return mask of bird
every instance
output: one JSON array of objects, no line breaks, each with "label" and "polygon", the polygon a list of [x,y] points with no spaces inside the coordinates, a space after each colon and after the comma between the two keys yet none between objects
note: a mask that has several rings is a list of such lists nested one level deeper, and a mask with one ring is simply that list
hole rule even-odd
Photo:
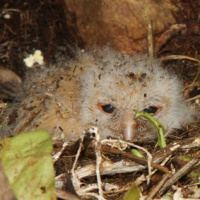
[{"label": "bird", "polygon": [[82,132],[90,126],[94,126],[98,127],[101,138],[113,138],[122,139],[127,141],[148,140],[155,140],[157,133],[154,127],[146,118],[142,117],[135,119],[136,114],[135,110],[146,112],[150,114],[162,123],[166,131],[171,131],[177,129],[193,120],[193,109],[186,103],[182,93],[183,89],[183,83],[177,75],[170,72],[162,67],[162,63],[157,59],[149,58],[146,54],[124,55],[116,51],[109,48],[102,48],[102,49],[86,51],[87,50],[77,50],[76,55],[73,59],[60,59],[57,63],[48,66],[38,67],[27,70],[26,79],[23,84],[25,93],[22,101],[13,107],[12,111],[17,113],[17,117],[14,123],[9,122],[10,133],[15,134],[41,129],[47,129],[54,139],[63,138],[67,140],[75,140],[81,136]]}]

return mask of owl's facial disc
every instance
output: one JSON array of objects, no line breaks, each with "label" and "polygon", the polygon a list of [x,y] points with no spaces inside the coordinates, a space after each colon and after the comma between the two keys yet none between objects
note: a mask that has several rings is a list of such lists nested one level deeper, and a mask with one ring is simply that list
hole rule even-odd
[{"label": "owl's facial disc", "polygon": [[[120,123],[121,131],[123,132],[121,132],[123,139],[128,140],[133,140],[136,134],[136,132],[138,124],[136,120],[134,120],[135,113],[133,112],[135,111],[125,111],[121,120],[121,125]],[[111,104],[98,104],[103,113],[108,114],[113,114],[113,112],[117,109]]]},{"label": "owl's facial disc", "polygon": [[[122,114],[119,121],[118,122],[121,128],[120,127],[120,131],[123,139],[128,141],[132,141],[136,138],[139,136],[137,135],[141,133],[140,132],[138,129],[140,126],[138,119],[134,120],[135,114],[135,112],[131,109],[125,109],[123,112],[119,112]],[[114,119],[114,117],[118,111],[119,110],[110,103],[98,103],[98,106],[100,110],[101,110],[103,114],[110,115],[110,118]],[[160,111],[160,107],[159,107],[153,105],[149,106],[142,110],[153,115],[158,113]]]}]

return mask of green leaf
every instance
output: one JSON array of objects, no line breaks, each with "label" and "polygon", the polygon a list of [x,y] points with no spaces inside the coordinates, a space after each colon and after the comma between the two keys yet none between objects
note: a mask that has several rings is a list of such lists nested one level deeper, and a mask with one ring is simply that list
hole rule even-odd
[{"label": "green leaf", "polygon": [[53,200],[56,199],[55,190],[55,174],[51,155],[53,147],[52,144],[52,140],[49,134],[46,130],[33,131],[35,132],[23,133],[18,135],[12,138],[5,138],[0,142],[2,146],[0,154],[1,161],[6,174],[8,178],[12,188],[18,200],[42,200],[49,199]]},{"label": "green leaf", "polygon": [[134,110],[136,113],[135,117],[133,118],[136,119],[141,116],[145,117],[152,125],[156,128],[158,136],[158,143],[160,147],[161,148],[162,148],[166,147],[166,143],[164,134],[165,134],[164,126],[162,124],[159,120],[154,119],[152,115],[148,113],[143,111],[141,112],[137,110]]},{"label": "green leaf", "polygon": [[182,157],[184,161],[189,161],[187,162],[191,161],[191,157],[190,157],[187,155],[182,155]]},{"label": "green leaf", "polygon": [[142,152],[141,154],[138,150],[134,149],[131,149],[131,153],[136,156],[141,158],[145,158],[144,157],[142,154]]},{"label": "green leaf", "polygon": [[140,198],[140,189],[139,188],[134,185],[136,184],[133,184],[130,189],[129,189],[125,195],[124,199],[122,200],[139,200]]}]

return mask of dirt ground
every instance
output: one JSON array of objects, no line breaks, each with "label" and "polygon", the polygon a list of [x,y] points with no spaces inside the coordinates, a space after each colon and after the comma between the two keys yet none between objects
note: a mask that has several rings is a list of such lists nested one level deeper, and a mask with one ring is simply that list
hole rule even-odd
[{"label": "dirt ground", "polygon": [[[13,71],[20,76],[24,80],[27,69],[23,60],[28,55],[33,53],[33,51],[38,49],[43,52],[44,58],[47,63],[55,62],[59,56],[66,56],[73,57],[74,50],[78,47],[82,48],[86,46],[78,33],[75,25],[75,19],[70,19],[70,23],[74,22],[68,26],[69,19],[66,16],[66,9],[64,9],[64,2],[61,0],[50,1],[52,0],[37,1],[33,0],[28,1],[16,0],[0,0],[0,65]],[[187,1],[181,0],[184,7],[182,13],[185,17],[183,22],[188,27],[184,33],[176,35],[172,38],[161,48],[157,54],[158,59],[166,56],[177,55],[188,56],[190,58],[182,57],[176,60],[170,59],[163,62],[164,66],[173,71],[183,78],[185,87],[184,96],[199,110],[200,80],[200,6],[199,0],[193,1]],[[176,140],[179,142],[181,147],[176,150],[165,155],[165,157],[172,155],[165,166],[170,170],[177,171],[188,163],[186,156],[191,161],[196,161],[189,166],[175,182],[171,184],[182,189],[181,194],[184,198],[189,198],[200,199],[200,193],[199,185],[200,177],[199,165],[195,165],[199,162],[199,144],[194,145],[194,141],[200,137],[200,129],[199,120],[197,117],[196,121],[185,127],[180,130],[175,130],[173,134],[167,139],[167,143],[171,144]],[[118,185],[123,190],[111,191],[105,193],[105,199],[123,199],[124,195],[127,190],[127,187],[143,174],[147,175],[148,171],[146,169],[138,172],[123,173],[102,176],[103,180],[109,183]],[[77,150],[77,143],[72,148],[66,149],[55,164],[56,175],[64,173],[71,169],[72,164],[74,160],[75,150]],[[103,146],[102,151],[103,155],[114,163],[121,160],[135,161],[141,164],[148,161],[144,160],[136,160],[128,152],[122,153],[115,149],[112,151]],[[152,175],[150,184],[148,186],[145,181],[141,184],[143,191],[143,195],[150,194],[150,191],[154,190],[159,180],[163,179],[163,175],[168,173],[157,166],[158,172]],[[80,166],[83,166],[94,162],[95,156],[91,149],[90,145],[81,156]],[[146,144],[138,144],[148,149],[155,157],[159,155],[155,143]],[[96,182],[96,176],[83,178],[83,183],[87,184]],[[70,182],[65,180],[63,190],[69,191],[73,193],[73,188],[69,187]],[[54,145],[56,153],[61,149],[62,143],[60,141]],[[166,188],[167,194],[172,197],[176,190]],[[0,102],[8,102],[8,99],[3,98]],[[162,197],[161,193],[156,196],[158,199]],[[191,57],[198,60],[190,60]],[[190,147],[185,147],[187,143]]]},{"label": "dirt ground", "polygon": [[35,49],[39,49],[44,53],[45,61],[49,62],[55,61],[55,56],[63,53],[64,54],[69,55],[71,51],[71,48],[75,47],[76,45],[81,46],[81,40],[77,38],[75,34],[70,33],[67,26],[67,21],[65,17],[65,12],[63,8],[63,1],[20,1],[22,0],[15,1],[12,0],[8,1],[1,1],[0,4],[1,13],[0,14],[0,25],[1,35],[0,40],[1,48],[0,50],[1,64],[7,68],[14,70],[18,74],[23,77],[25,70],[25,65],[22,59],[28,54],[32,54]]}]

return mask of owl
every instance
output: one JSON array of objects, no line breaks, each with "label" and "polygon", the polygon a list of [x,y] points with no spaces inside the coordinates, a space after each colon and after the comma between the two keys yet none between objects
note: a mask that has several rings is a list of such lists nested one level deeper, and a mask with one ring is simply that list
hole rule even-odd
[{"label": "owl", "polygon": [[91,52],[78,51],[75,58],[67,61],[62,60],[53,65],[32,69],[27,72],[27,76],[24,84],[25,95],[21,103],[17,105],[13,108],[17,114],[17,120],[9,131],[13,134],[40,129],[47,129],[53,138],[63,138],[67,140],[73,140],[79,137],[85,129],[92,125],[98,126],[101,138],[113,137],[123,139],[128,141],[143,140],[151,140],[157,137],[156,131],[152,124],[146,119],[142,117],[135,119],[135,110],[144,111],[151,114],[162,123],[167,131],[171,131],[175,128],[179,128],[183,125],[191,121],[193,112],[191,108],[187,106],[182,94],[182,84],[176,75],[170,73],[161,67],[161,62],[155,59],[151,59],[146,55],[140,55],[128,56],[109,49],[90,51]]}]

